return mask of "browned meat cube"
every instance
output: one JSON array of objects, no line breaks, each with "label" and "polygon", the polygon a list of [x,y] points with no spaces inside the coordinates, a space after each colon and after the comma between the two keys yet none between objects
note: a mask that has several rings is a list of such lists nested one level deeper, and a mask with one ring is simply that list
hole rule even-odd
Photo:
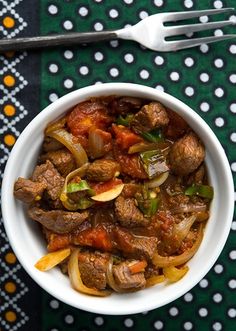
[{"label": "browned meat cube", "polygon": [[123,252],[123,255],[128,257],[137,259],[144,258],[150,260],[151,260],[157,247],[157,238],[155,237],[144,237],[132,235],[132,234],[124,229],[116,227],[113,231],[113,237],[115,245],[117,249]]},{"label": "browned meat cube", "polygon": [[89,217],[89,211],[77,212],[72,212],[61,210],[55,210],[47,211],[37,207],[30,207],[28,211],[29,217],[34,220],[42,224],[46,228],[56,233],[68,233],[76,229],[83,222]]},{"label": "browned meat cube", "polygon": [[74,160],[73,156],[68,149],[60,149],[55,151],[50,151],[46,153],[41,156],[40,161],[45,162],[47,159],[51,161],[57,169],[62,176],[65,177],[72,171],[76,168],[75,160]]},{"label": "browned meat cube", "polygon": [[101,181],[107,181],[111,179],[115,176],[116,173],[120,171],[120,168],[119,163],[113,160],[109,159],[99,159],[90,164],[86,172],[86,176],[88,180],[100,182]]},{"label": "browned meat cube", "polygon": [[126,115],[131,112],[135,112],[141,108],[144,102],[142,99],[133,97],[120,97],[122,98],[117,98],[112,101],[109,105],[112,113]]},{"label": "browned meat cube", "polygon": [[52,163],[51,161],[47,160],[44,164],[37,166],[36,167],[32,175],[32,180],[35,181],[46,184],[46,190],[50,199],[55,200],[59,198],[65,180],[64,179],[59,173]]},{"label": "browned meat cube", "polygon": [[63,148],[63,144],[60,143],[60,142],[53,138],[46,136],[43,142],[43,151],[47,152],[50,151],[55,151],[59,149]]},{"label": "browned meat cube", "polygon": [[131,198],[136,197],[134,196],[138,193],[142,193],[142,189],[143,189],[142,185],[134,183],[128,183],[124,184],[124,187],[121,193],[121,197],[122,196],[126,198]]},{"label": "browned meat cube", "polygon": [[138,133],[143,132],[147,132],[153,130],[153,129],[162,127],[167,125],[169,121],[168,115],[164,106],[161,104],[157,102],[151,102],[151,103],[142,107],[140,111],[135,114],[134,118],[131,122],[131,126],[134,131]]},{"label": "browned meat cube", "polygon": [[124,198],[123,196],[119,196],[115,201],[115,213],[118,220],[122,226],[126,227],[130,227],[145,226],[148,224],[148,220],[144,217],[143,213],[139,210],[135,204],[135,200],[132,198]]},{"label": "browned meat cube", "polygon": [[17,199],[22,201],[25,203],[31,203],[35,201],[40,200],[42,195],[44,191],[47,186],[45,183],[35,182],[32,181],[28,179],[25,179],[21,177],[19,177],[15,183],[14,188],[14,194]]},{"label": "browned meat cube", "polygon": [[204,147],[197,136],[192,131],[181,138],[172,145],[169,155],[169,159],[170,167],[171,171],[176,174],[181,176],[185,176],[191,173],[198,168],[203,161],[205,156],[205,151]]},{"label": "browned meat cube", "polygon": [[[140,272],[133,274],[130,271],[129,266],[131,262],[130,261],[126,261],[114,266],[113,267],[113,273],[116,284],[118,285],[120,289],[122,289],[134,291],[139,290],[145,287],[146,283],[146,280],[144,276],[144,272]],[[140,262],[138,261],[132,261],[132,263],[135,262]]]},{"label": "browned meat cube", "polygon": [[110,255],[105,253],[101,253],[97,251],[93,252],[95,253],[87,252],[80,252],[78,256],[79,265],[79,269],[81,274],[81,278],[83,282],[86,286],[91,288],[95,288],[99,290],[102,290],[106,288],[106,272],[108,263],[110,256]]}]

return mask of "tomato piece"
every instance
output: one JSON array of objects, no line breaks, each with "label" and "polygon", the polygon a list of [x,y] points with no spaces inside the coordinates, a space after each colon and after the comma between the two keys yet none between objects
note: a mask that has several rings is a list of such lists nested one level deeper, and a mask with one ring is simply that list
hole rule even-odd
[{"label": "tomato piece", "polygon": [[105,182],[94,183],[90,183],[90,187],[94,190],[96,195],[107,191],[110,190],[116,186],[120,184],[122,184],[122,180],[117,178],[114,178],[110,180]]},{"label": "tomato piece", "polygon": [[115,159],[119,163],[121,168],[121,172],[126,174],[132,177],[133,178],[143,179],[147,179],[149,177],[148,176],[139,158],[136,154],[128,154],[121,150],[117,144],[116,143],[113,147],[113,151]]},{"label": "tomato piece", "polygon": [[93,247],[93,248],[100,249],[104,251],[111,251],[112,247],[112,243],[108,233],[105,228],[101,227],[103,226],[98,226],[98,227],[87,229],[83,231],[78,234],[72,235],[72,243],[77,245]]},{"label": "tomato piece", "polygon": [[81,103],[76,106],[70,113],[67,118],[67,124],[72,134],[76,136],[87,136],[90,128],[93,127],[99,128],[104,130],[112,123],[113,119],[108,113],[107,107],[102,103],[97,101],[93,101],[89,100]]},{"label": "tomato piece", "polygon": [[112,128],[114,133],[116,137],[116,143],[123,149],[127,149],[131,146],[144,140],[138,135],[131,131],[129,128],[119,125],[112,124]]}]

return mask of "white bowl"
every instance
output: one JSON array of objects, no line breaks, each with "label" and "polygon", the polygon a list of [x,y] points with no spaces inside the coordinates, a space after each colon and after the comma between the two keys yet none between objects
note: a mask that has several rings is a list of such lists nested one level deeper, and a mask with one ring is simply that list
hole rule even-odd
[{"label": "white bowl", "polygon": [[[67,94],[47,107],[29,123],[18,139],[12,151],[6,166],[2,188],[2,208],[5,228],[12,247],[18,259],[29,275],[45,290],[56,298],[70,305],[86,311],[104,314],[117,315],[137,313],[154,309],[169,303],[183,295],[196,285],[207,273],[216,261],[222,250],[228,236],[233,215],[234,203],[234,190],[232,177],[227,158],[222,147],[213,132],[201,117],[181,101],[165,93],[149,87],[134,84],[122,83],[109,83],[105,84],[86,87]],[[186,276],[176,283],[165,285],[161,284],[132,294],[114,294],[105,298],[92,297],[81,294],[71,288],[68,277],[62,274],[60,270],[56,268],[48,272],[40,272],[34,266],[35,262],[46,253],[46,244],[36,224],[27,217],[23,204],[16,200],[13,195],[13,186],[15,181],[19,176],[28,177],[31,173],[36,161],[43,138],[43,133],[47,124],[80,102],[92,96],[103,96],[105,95],[124,95],[140,97],[159,101],[182,116],[203,141],[206,148],[206,161],[209,173],[210,181],[214,188],[215,194],[211,207],[211,215],[205,230],[204,238],[198,251],[188,264],[190,269]]]}]

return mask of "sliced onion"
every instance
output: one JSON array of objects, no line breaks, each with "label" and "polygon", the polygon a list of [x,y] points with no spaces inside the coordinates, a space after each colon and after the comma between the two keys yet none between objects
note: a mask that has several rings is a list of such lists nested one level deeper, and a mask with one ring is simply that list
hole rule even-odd
[{"label": "sliced onion", "polygon": [[163,142],[159,142],[153,143],[143,142],[137,143],[131,146],[128,151],[128,154],[131,154],[143,152],[153,150],[159,149],[163,151],[164,150],[168,149],[171,145],[171,143],[167,141]]},{"label": "sliced onion", "polygon": [[41,271],[46,271],[51,269],[55,266],[57,265],[65,259],[70,255],[70,249],[68,248],[64,249],[49,253],[40,258],[35,265],[36,268]]},{"label": "sliced onion", "polygon": [[165,281],[165,276],[163,275],[155,275],[153,276],[152,276],[146,280],[146,287],[150,287],[163,282]]},{"label": "sliced onion", "polygon": [[162,267],[177,266],[185,263],[193,257],[200,245],[203,237],[203,227],[201,223],[198,229],[198,231],[197,238],[194,243],[192,247],[181,254],[176,256],[166,256],[168,257],[161,256],[157,253],[155,253],[152,260],[154,265],[158,267]]},{"label": "sliced onion", "polygon": [[177,268],[174,266],[171,266],[163,268],[163,273],[166,278],[171,282],[176,282],[178,281],[188,272],[189,268],[188,266],[184,266],[181,268]]},{"label": "sliced onion", "polygon": [[83,293],[95,296],[103,296],[101,297],[107,296],[111,294],[111,292],[106,290],[102,291],[92,288],[90,288],[84,285],[82,281],[80,271],[79,272],[78,259],[79,249],[75,249],[72,253],[69,260],[68,267],[68,272],[71,284],[74,289],[82,293]]},{"label": "sliced onion", "polygon": [[63,117],[54,122],[50,123],[49,124],[46,128],[45,130],[45,134],[47,135],[51,132],[56,130],[64,128],[64,127],[66,123],[66,116]]},{"label": "sliced onion", "polygon": [[169,176],[169,172],[165,172],[160,175],[146,182],[146,186],[149,188],[155,188],[161,186],[165,181],[168,177]]},{"label": "sliced onion", "polygon": [[84,149],[80,143],[76,141],[76,139],[73,135],[62,128],[57,129],[52,131],[50,129],[49,132],[46,132],[46,135],[51,137],[55,139],[61,143],[67,148],[68,148],[73,155],[75,159],[77,166],[79,167],[88,162],[88,158],[86,153]]},{"label": "sliced onion", "polygon": [[105,149],[105,145],[106,143],[103,138],[96,129],[91,128],[89,132],[88,144],[89,146],[89,155],[94,159],[98,158],[102,156],[106,153]]},{"label": "sliced onion", "polygon": [[207,210],[207,206],[204,204],[198,205],[190,203],[186,203],[188,204],[181,204],[178,206],[170,209],[170,210],[173,214],[186,213],[200,212],[205,211]]},{"label": "sliced onion", "polygon": [[121,193],[124,187],[124,184],[118,184],[111,189],[107,191],[100,193],[91,197],[91,199],[100,202],[105,202],[110,201],[118,197]]},{"label": "sliced onion", "polygon": [[108,263],[106,276],[108,285],[116,292],[121,293],[124,291],[116,284],[113,274],[113,257],[111,257]]},{"label": "sliced onion", "polygon": [[173,230],[173,234],[175,239],[179,244],[180,245],[184,239],[185,239],[189,232],[192,226],[196,219],[196,217],[197,216],[193,215],[189,217],[187,217],[177,224],[176,223]]}]

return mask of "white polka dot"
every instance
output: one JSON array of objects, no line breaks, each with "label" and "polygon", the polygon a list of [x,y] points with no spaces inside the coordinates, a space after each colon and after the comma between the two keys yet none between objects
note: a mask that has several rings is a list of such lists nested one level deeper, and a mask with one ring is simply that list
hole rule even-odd
[{"label": "white polka dot", "polygon": [[74,321],[74,317],[71,315],[66,315],[65,318],[65,322],[68,324],[72,324]]},{"label": "white polka dot", "polygon": [[156,56],[154,60],[157,65],[163,65],[164,63],[164,58],[161,56]]},{"label": "white polka dot", "polygon": [[119,12],[115,9],[111,9],[109,12],[109,16],[112,18],[117,18],[119,16]]},{"label": "white polka dot", "polygon": [[236,45],[235,44],[231,44],[233,45],[230,45],[229,49],[230,53],[235,54],[236,54]]},{"label": "white polka dot", "polygon": [[217,0],[216,2],[215,0],[213,4],[216,9],[219,9],[223,7],[223,5],[222,1]]},{"label": "white polka dot", "polygon": [[236,142],[236,132],[233,132],[230,136],[230,138],[232,142]]},{"label": "white polka dot", "polygon": [[130,326],[131,328],[134,324],[133,320],[130,318],[126,318],[124,321],[124,325],[129,328]]},{"label": "white polka dot", "polygon": [[133,54],[129,53],[128,53],[124,55],[124,60],[128,63],[132,63],[134,61],[134,57]]},{"label": "white polka dot", "polygon": [[186,57],[188,58],[185,58],[184,62],[187,67],[192,67],[193,66],[195,61],[194,60],[194,59],[190,57]]},{"label": "white polka dot", "polygon": [[[236,260],[236,250],[232,250],[229,254],[230,259],[235,260]],[[236,167],[236,162],[235,165]]]},{"label": "white polka dot", "polygon": [[156,322],[155,320],[154,327],[156,330],[162,330],[164,325],[162,321],[158,320]]},{"label": "white polka dot", "polygon": [[224,269],[223,265],[219,264],[216,264],[214,268],[215,273],[220,274],[222,273]]},{"label": "white polka dot", "polygon": [[230,106],[230,110],[232,113],[236,113],[236,103],[232,103]]},{"label": "white polka dot", "polygon": [[191,8],[193,5],[193,1],[191,0],[184,0],[184,6],[187,8]]},{"label": "white polka dot", "polygon": [[[236,162],[234,162],[231,164],[231,168],[233,172],[236,172]],[[232,254],[234,258],[232,259],[235,259],[236,257],[235,258],[235,253]],[[230,257],[232,258],[231,255]],[[234,250],[234,252],[235,252],[235,251]]]},{"label": "white polka dot", "polygon": [[49,96],[49,100],[52,102],[56,101],[58,99],[58,95],[55,93],[51,93]]},{"label": "white polka dot", "polygon": [[200,76],[200,80],[205,83],[209,81],[209,75],[206,73],[201,73]]},{"label": "white polka dot", "polygon": [[198,312],[201,317],[206,317],[208,314],[208,310],[205,308],[200,308]]},{"label": "white polka dot", "polygon": [[102,326],[104,324],[104,320],[101,316],[97,316],[97,318],[96,316],[94,322],[95,320],[95,324],[99,325],[97,326]]},{"label": "white polka dot", "polygon": [[186,322],[185,322],[183,326],[184,326],[184,329],[188,331],[188,330],[192,330],[193,326],[192,322],[188,321]]},{"label": "white polka dot", "polygon": [[87,8],[83,6],[84,7],[80,7],[78,11],[79,15],[83,17],[87,16],[88,14],[88,9]]},{"label": "white polka dot", "polygon": [[228,282],[228,286],[232,289],[236,289],[236,279],[232,279]]},{"label": "white polka dot", "polygon": [[200,105],[200,107],[201,111],[206,112],[208,112],[210,108],[210,107],[209,103],[205,102],[202,102]]},{"label": "white polka dot", "polygon": [[69,20],[67,20],[63,22],[63,25],[64,29],[69,30],[73,29],[73,23]]},{"label": "white polka dot", "polygon": [[48,11],[51,15],[56,15],[58,12],[58,7],[55,5],[51,4],[50,6],[49,4]]},{"label": "white polka dot", "polygon": [[190,97],[191,96],[195,95],[194,94],[194,90],[193,87],[188,86],[188,87],[185,88],[185,94]]},{"label": "white polka dot", "polygon": [[56,300],[51,300],[50,303],[50,307],[54,309],[57,309],[59,306],[59,302]]},{"label": "white polka dot", "polygon": [[184,295],[184,300],[187,302],[191,302],[193,300],[193,296],[192,293],[189,292]]},{"label": "white polka dot", "polygon": [[180,77],[179,73],[177,72],[171,72],[170,77],[171,80],[174,81],[178,81]]},{"label": "white polka dot", "polygon": [[234,308],[230,308],[228,311],[228,316],[231,318],[235,318],[236,316],[236,309]]},{"label": "white polka dot", "polygon": [[214,35],[217,36],[222,36],[223,35],[223,31],[221,29],[217,29],[214,31]]},{"label": "white polka dot", "polygon": [[104,56],[102,52],[95,52],[94,57],[96,61],[102,61],[104,58]]},{"label": "white polka dot", "polygon": [[178,309],[176,308],[178,307],[171,307],[169,310],[169,314],[172,316],[177,316],[179,313]]},{"label": "white polka dot", "polygon": [[204,44],[200,45],[200,51],[203,53],[207,53],[209,49],[209,46],[207,44]]},{"label": "white polka dot", "polygon": [[236,83],[236,74],[231,74],[229,77],[230,82],[234,84]]},{"label": "white polka dot", "polygon": [[220,98],[223,97],[224,93],[224,92],[223,88],[219,87],[217,88],[216,88],[214,92],[216,96],[216,97]]},{"label": "white polka dot", "polygon": [[215,120],[215,124],[217,127],[221,127],[224,126],[224,122],[225,122],[223,118],[221,117],[217,117]]},{"label": "white polka dot", "polygon": [[86,66],[81,66],[79,69],[80,74],[85,76],[86,75],[89,73],[89,68]]},{"label": "white polka dot", "polygon": [[64,82],[64,87],[68,89],[72,88],[74,84],[72,80],[70,79],[66,79]]},{"label": "white polka dot", "polygon": [[140,71],[140,77],[143,79],[148,79],[150,74],[149,73],[146,69],[144,69]]},{"label": "white polka dot", "polygon": [[102,31],[103,29],[103,24],[100,22],[96,22],[94,25],[95,32],[96,31]]},{"label": "white polka dot", "polygon": [[232,24],[236,24],[236,15],[231,15],[229,18],[230,21],[234,23]]},{"label": "white polka dot", "polygon": [[203,288],[207,288],[208,284],[208,280],[204,278],[204,279],[201,280],[199,284],[200,287]]},{"label": "white polka dot", "polygon": [[215,293],[213,296],[213,301],[217,303],[221,302],[222,300],[222,295],[219,293]]},{"label": "white polka dot", "polygon": [[109,71],[110,75],[113,77],[117,77],[119,74],[119,70],[116,68],[111,68]]},{"label": "white polka dot", "polygon": [[117,48],[119,44],[118,40],[112,40],[111,42],[110,40],[110,45],[115,48],[116,46]]},{"label": "white polka dot", "polygon": [[133,0],[122,0],[127,4],[132,4],[133,2]]},{"label": "white polka dot", "polygon": [[147,12],[146,11],[143,11],[139,12],[139,15],[140,19],[143,19],[149,16]]},{"label": "white polka dot", "polygon": [[72,59],[74,56],[73,52],[69,50],[66,50],[64,53],[64,57],[67,59]]},{"label": "white polka dot", "polygon": [[220,68],[222,68],[224,65],[224,63],[222,59],[218,58],[214,60],[214,63],[215,67]]},{"label": "white polka dot", "polygon": [[154,5],[158,7],[161,7],[163,4],[163,0],[154,0]]},{"label": "white polka dot", "polygon": [[209,19],[208,16],[201,16],[199,19],[200,22],[203,23],[207,23]]},{"label": "white polka dot", "polygon": [[214,331],[218,331],[222,330],[222,324],[219,322],[215,322],[212,326],[212,327]]},{"label": "white polka dot", "polygon": [[165,90],[163,86],[161,85],[156,85],[156,87],[155,88],[160,91],[164,91]]},{"label": "white polka dot", "polygon": [[53,63],[49,65],[49,71],[52,73],[57,73],[59,68],[58,69],[58,65]]},{"label": "white polka dot", "polygon": [[231,228],[234,232],[236,229],[236,221],[233,221],[231,225]]}]

